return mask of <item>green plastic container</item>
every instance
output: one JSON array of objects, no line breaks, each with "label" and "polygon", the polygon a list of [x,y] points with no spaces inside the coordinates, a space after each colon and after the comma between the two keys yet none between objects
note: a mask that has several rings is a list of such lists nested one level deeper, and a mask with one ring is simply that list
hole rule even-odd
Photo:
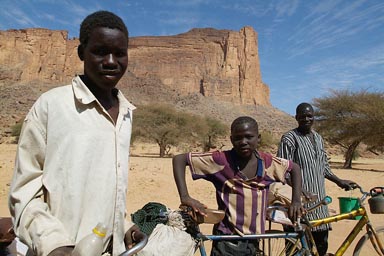
[{"label": "green plastic container", "polygon": [[[358,198],[354,197],[338,197],[339,201],[340,213],[348,213],[352,211],[352,210],[356,210],[360,208],[360,204],[359,203]],[[363,217],[361,216],[357,216],[351,219],[359,220]]]}]

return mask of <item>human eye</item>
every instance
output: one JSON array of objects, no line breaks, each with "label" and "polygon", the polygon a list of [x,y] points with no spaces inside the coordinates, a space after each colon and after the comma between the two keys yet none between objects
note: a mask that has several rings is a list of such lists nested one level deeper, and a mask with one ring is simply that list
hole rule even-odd
[{"label": "human eye", "polygon": [[299,117],[298,115],[298,120],[306,120],[307,116],[305,115],[300,115]]},{"label": "human eye", "polygon": [[127,51],[123,50],[119,50],[121,51],[117,51],[116,54],[117,57],[123,57],[127,56]]},{"label": "human eye", "polygon": [[243,136],[233,136],[233,140],[235,141],[239,141],[243,139]]},{"label": "human eye", "polygon": [[97,48],[93,50],[92,53],[99,56],[103,56],[107,54],[107,53],[106,49],[102,48]]},{"label": "human eye", "polygon": [[256,136],[252,135],[246,135],[245,138],[249,140],[251,140]]}]

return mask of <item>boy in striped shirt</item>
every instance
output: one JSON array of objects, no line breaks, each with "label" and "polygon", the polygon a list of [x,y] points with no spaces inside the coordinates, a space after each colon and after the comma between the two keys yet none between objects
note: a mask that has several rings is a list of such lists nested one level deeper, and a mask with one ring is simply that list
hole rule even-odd
[{"label": "boy in striped shirt", "polygon": [[[268,186],[275,181],[285,182],[285,173],[290,172],[292,180],[292,202],[287,213],[294,223],[303,211],[300,199],[301,191],[301,175],[299,166],[291,161],[276,157],[270,154],[257,151],[257,147],[260,137],[256,120],[247,116],[242,116],[232,121],[230,138],[233,146],[231,150],[200,153],[188,153],[177,155],[173,158],[173,171],[180,198],[182,204],[190,206],[199,214],[206,215],[206,205],[191,197],[188,192],[185,179],[186,166],[189,166],[194,180],[202,178],[213,183],[216,189],[216,198],[219,209],[225,211],[225,216],[223,220],[214,226],[213,234],[237,234],[242,235],[264,233],[265,228]],[[241,241],[237,242],[215,241],[212,247],[211,255],[234,255],[239,253],[229,253],[234,248],[245,247],[241,254],[247,256],[246,252],[254,256],[258,250],[258,241]]]}]

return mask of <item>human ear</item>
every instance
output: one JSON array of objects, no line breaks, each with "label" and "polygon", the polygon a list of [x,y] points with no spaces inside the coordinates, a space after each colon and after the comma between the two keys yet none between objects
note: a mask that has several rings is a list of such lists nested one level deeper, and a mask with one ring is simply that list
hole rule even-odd
[{"label": "human ear", "polygon": [[85,60],[84,59],[84,46],[81,44],[80,44],[77,49],[78,55],[81,61]]}]

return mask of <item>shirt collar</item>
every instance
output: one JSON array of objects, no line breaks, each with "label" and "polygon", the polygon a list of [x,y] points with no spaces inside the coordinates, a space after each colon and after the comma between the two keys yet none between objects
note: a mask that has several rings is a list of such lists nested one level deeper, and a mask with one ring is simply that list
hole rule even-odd
[{"label": "shirt collar", "polygon": [[[98,102],[96,98],[93,94],[84,83],[79,76],[77,76],[73,78],[72,82],[72,86],[75,97],[77,101],[83,104],[89,104],[95,101]],[[119,101],[120,107],[121,108],[132,110],[136,109],[136,107],[127,100],[121,92],[120,90],[116,89],[117,93],[117,97]]]}]

